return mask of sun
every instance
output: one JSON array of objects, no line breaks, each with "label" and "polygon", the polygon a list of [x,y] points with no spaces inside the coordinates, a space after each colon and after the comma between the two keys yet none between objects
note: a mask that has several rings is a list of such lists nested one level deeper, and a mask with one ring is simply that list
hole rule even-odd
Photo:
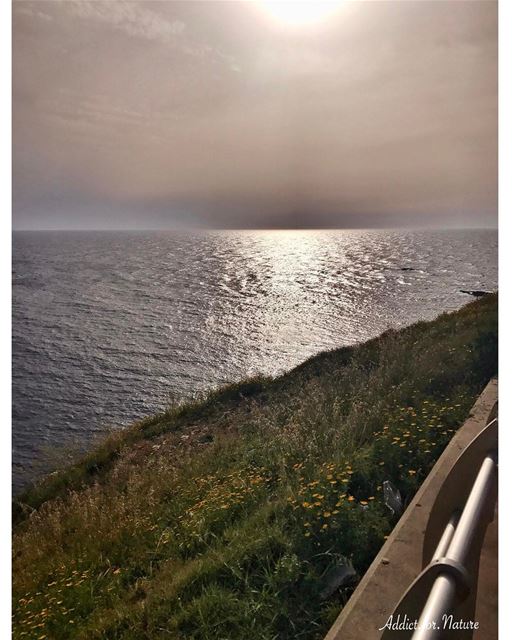
[{"label": "sun", "polygon": [[321,22],[338,11],[343,0],[298,0],[288,0],[274,1],[260,0],[259,3],[268,15],[282,23],[292,26],[304,26],[309,24]]}]

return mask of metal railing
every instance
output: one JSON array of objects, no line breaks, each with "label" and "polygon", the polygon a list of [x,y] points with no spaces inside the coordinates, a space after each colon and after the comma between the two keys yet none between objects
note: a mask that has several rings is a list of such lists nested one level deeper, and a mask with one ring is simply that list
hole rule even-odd
[{"label": "metal railing", "polygon": [[497,469],[496,453],[492,452],[485,456],[462,512],[454,512],[445,528],[434,553],[430,564],[427,570],[435,572],[436,576],[412,637],[411,640],[434,640],[440,637],[443,629],[442,618],[449,613],[457,599],[462,600],[468,595],[472,587],[470,577],[466,568],[469,554],[482,518],[492,495]]},{"label": "metal railing", "polygon": [[[448,637],[460,637],[444,624],[454,618],[472,622],[475,611],[480,559],[488,525],[494,518],[497,490],[497,456],[498,422],[495,417],[486,426],[464,449],[453,464],[449,473],[443,480],[431,509],[427,526],[424,532],[422,569],[405,591],[394,609],[392,618],[410,621],[415,626],[408,626],[398,631],[388,627],[382,632],[381,640],[395,640],[399,637],[414,640],[437,640]],[[466,633],[464,637],[470,637],[472,633]]]}]

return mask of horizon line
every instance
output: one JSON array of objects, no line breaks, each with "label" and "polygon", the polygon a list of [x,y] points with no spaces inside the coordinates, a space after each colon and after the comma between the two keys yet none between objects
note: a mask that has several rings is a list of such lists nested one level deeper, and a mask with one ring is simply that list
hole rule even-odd
[{"label": "horizon line", "polygon": [[268,232],[273,231],[279,232],[284,231],[368,231],[391,230],[426,231],[475,230],[488,230],[499,231],[499,225],[494,226],[398,226],[366,227],[191,227],[169,227],[157,228],[153,227],[143,228],[131,227],[121,228],[117,227],[107,228],[17,228],[11,228],[11,232],[171,232],[194,231],[213,231],[211,232],[234,231],[238,232],[247,231],[264,231]]}]

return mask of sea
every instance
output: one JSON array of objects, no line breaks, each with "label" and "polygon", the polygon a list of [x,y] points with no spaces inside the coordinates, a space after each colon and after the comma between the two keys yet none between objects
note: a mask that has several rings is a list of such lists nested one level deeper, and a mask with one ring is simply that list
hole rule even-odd
[{"label": "sea", "polygon": [[256,374],[276,376],[318,352],[364,341],[388,329],[435,317],[442,312],[454,310],[474,299],[463,290],[496,290],[498,285],[496,230],[355,230],[257,231],[43,232],[13,232],[12,398],[13,490],[15,494],[94,445],[105,434],[210,389]]}]

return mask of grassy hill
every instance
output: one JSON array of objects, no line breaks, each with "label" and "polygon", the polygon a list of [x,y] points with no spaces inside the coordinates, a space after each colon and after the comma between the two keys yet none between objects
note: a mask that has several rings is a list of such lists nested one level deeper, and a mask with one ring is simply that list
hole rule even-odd
[{"label": "grassy hill", "polygon": [[[13,574],[14,639],[128,640],[157,639],[246,640],[322,638],[398,518],[383,502],[383,482],[389,480],[408,502],[497,368],[497,295],[489,295],[450,314],[397,331],[390,331],[366,343],[320,354],[278,379],[252,379],[214,393],[198,402],[172,408],[111,437],[81,462],[50,477],[19,498],[14,505]],[[357,573],[354,583],[335,588],[339,569],[349,563]]]}]

